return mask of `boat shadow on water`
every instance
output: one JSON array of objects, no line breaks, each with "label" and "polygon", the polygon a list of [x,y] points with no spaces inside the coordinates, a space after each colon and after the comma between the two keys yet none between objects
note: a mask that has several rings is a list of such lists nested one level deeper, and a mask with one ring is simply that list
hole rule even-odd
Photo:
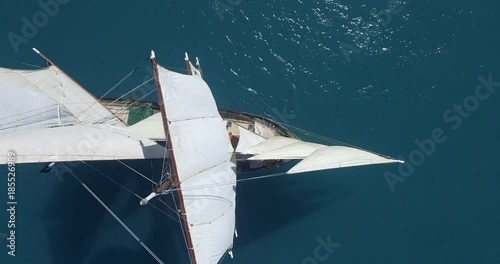
[{"label": "boat shadow on water", "polygon": [[[49,242],[50,253],[53,263],[143,263],[144,261],[154,263],[153,259],[87,191],[76,181],[70,173],[66,172],[62,176],[64,180],[58,185],[50,196],[48,206],[44,210],[43,220]],[[333,203],[348,194],[346,189],[334,183],[319,184],[315,181],[312,182],[299,174],[251,181],[238,182],[236,223],[239,235],[235,240],[235,247],[241,247],[282,228]],[[139,199],[83,163],[71,169],[73,173],[79,177],[106,204],[113,210],[164,263],[189,263],[183,235],[179,223],[150,206],[144,207],[139,205]],[[146,196],[151,190],[151,184],[124,166],[116,162],[96,162],[91,165],[137,194]],[[154,161],[153,171],[150,162],[140,161],[128,161],[128,165],[145,175],[160,175],[161,161]],[[256,176],[286,171],[286,167],[274,170],[252,173],[239,173],[238,180]],[[166,206],[156,201],[154,204],[172,217],[177,218]]]},{"label": "boat shadow on water", "polygon": [[[62,176],[64,180],[58,186],[52,194],[44,215],[42,216],[49,243],[51,263],[139,263],[150,262],[154,264],[154,260],[86,190],[76,181],[70,173],[66,172]],[[179,224],[151,206],[144,207],[139,205],[139,199],[87,166],[82,164],[71,169],[106,205],[136,233],[139,238],[165,263],[188,263],[186,250]],[[98,162],[91,165],[96,168],[114,180],[140,195],[148,195],[151,190],[151,184],[127,168],[116,162]],[[126,163],[145,175],[152,175],[150,163],[134,161]],[[161,163],[155,161],[155,169],[158,176]],[[165,212],[170,210],[159,203],[154,204]],[[176,216],[170,212],[171,217]]]},{"label": "boat shadow on water", "polygon": [[[239,234],[239,238],[235,239],[236,247],[243,246],[289,225],[348,196],[351,191],[336,183],[334,178],[330,177],[332,172],[323,172],[324,176],[314,175],[293,174],[255,181],[238,183],[237,206],[237,219],[236,223]],[[284,165],[288,168],[280,168],[270,173],[284,172],[292,165]],[[240,179],[250,176],[244,175],[238,175]]]}]

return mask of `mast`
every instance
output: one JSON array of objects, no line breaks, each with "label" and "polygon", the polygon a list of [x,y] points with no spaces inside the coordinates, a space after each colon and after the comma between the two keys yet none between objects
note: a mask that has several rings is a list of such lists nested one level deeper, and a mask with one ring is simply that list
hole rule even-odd
[{"label": "mast", "polygon": [[[158,93],[160,110],[161,110],[163,127],[164,127],[165,133],[167,140],[167,146],[172,166],[173,182],[173,186],[178,186],[177,194],[179,199],[181,213],[183,221],[184,231],[186,235],[188,246],[188,250],[191,261],[192,264],[197,264],[193,245],[189,229],[184,203],[183,197],[177,170],[176,163],[173,151],[171,139],[169,131],[169,127],[167,118],[164,99],[159,78],[158,66],[154,51],[151,51],[151,61],[153,66],[154,74],[155,81]],[[187,59],[187,53],[186,56]]]},{"label": "mast", "polygon": [[127,123],[118,116],[107,107],[100,102],[94,95],[90,93],[82,86],[77,82],[69,75],[66,73],[59,67],[55,64],[47,57],[35,48],[32,48],[32,50],[44,59],[49,65],[53,66],[60,71],[80,88],[81,90],[85,92],[90,96],[103,107],[119,120],[127,127]]},{"label": "mast", "polygon": [[199,63],[199,59],[200,58],[196,57],[196,65],[200,74],[200,76],[203,80],[203,74],[200,62]]},{"label": "mast", "polygon": [[187,70],[189,75],[193,75],[192,68],[191,70],[191,65],[189,59],[187,51],[185,54],[185,59]]}]

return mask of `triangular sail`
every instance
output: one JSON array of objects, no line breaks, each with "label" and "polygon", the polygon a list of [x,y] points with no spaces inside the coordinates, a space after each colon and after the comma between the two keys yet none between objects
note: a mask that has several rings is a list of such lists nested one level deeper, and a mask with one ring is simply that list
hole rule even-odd
[{"label": "triangular sail", "polygon": [[239,136],[239,138],[237,146],[235,152],[242,153],[253,146],[254,146],[266,140],[265,138],[259,135],[255,134],[255,133],[244,128],[240,126],[238,126]]},{"label": "triangular sail", "polygon": [[224,122],[219,114],[215,101],[208,85],[198,76],[185,75],[172,72],[156,64],[156,60],[152,56],[157,78],[157,84],[163,97],[160,104],[164,106],[166,122],[165,127],[171,149],[171,159],[175,168],[174,181],[180,186],[181,210],[183,214],[192,263],[203,264],[211,264],[218,263],[225,253],[232,248],[235,225],[235,199],[236,175],[233,169],[234,165],[230,160],[231,155],[228,151],[229,139],[225,129]]},{"label": "triangular sail", "polygon": [[342,146],[330,146],[332,147],[322,148],[317,150],[289,170],[286,174],[291,174],[298,173],[321,170],[367,165],[391,163],[402,163],[402,161],[383,157],[369,152],[354,148]]}]

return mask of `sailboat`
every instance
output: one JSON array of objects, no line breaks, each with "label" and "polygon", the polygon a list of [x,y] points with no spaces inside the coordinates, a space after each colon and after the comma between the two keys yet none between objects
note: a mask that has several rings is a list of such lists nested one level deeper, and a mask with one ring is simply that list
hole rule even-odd
[{"label": "sailboat", "polygon": [[[348,145],[328,145],[303,141],[283,125],[269,119],[246,113],[219,110],[210,88],[203,78],[203,73],[198,58],[195,67],[186,55],[187,74],[177,73],[160,65],[153,50],[150,56],[158,98],[150,116],[133,124],[129,124],[124,117],[132,111],[124,102],[98,99],[88,92],[39,51],[34,49],[50,65],[46,68],[38,70],[17,70],[0,68],[0,91],[4,96],[0,101],[0,149],[5,152],[11,150],[16,153],[16,163],[47,163],[51,166],[59,162],[82,161],[163,159],[169,164],[163,168],[159,180],[150,194],[145,194],[138,204],[146,206],[159,196],[176,193],[176,204],[181,221],[191,264],[217,264],[227,255],[233,256],[233,240],[237,237],[235,207],[239,170],[263,170],[276,167],[294,160],[302,160],[279,176],[313,171],[374,164],[397,163],[402,161]],[[77,179],[155,259],[159,263],[164,263],[75,175]],[[22,107],[12,101],[22,98],[25,102]],[[0,164],[7,164],[7,156],[0,156]]]}]

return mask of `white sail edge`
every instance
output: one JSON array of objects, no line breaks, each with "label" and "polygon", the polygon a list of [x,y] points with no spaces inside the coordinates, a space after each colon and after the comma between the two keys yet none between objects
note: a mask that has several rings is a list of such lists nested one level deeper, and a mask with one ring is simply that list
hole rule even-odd
[{"label": "white sail edge", "polygon": [[161,113],[156,113],[147,118],[140,121],[128,127],[127,129],[130,133],[148,138],[157,141],[165,141],[166,137],[165,132],[163,126]]},{"label": "white sail edge", "polygon": [[297,139],[279,136],[275,136],[268,139],[241,152],[243,154],[251,154],[255,155],[272,151],[280,148],[294,143],[301,142],[301,141]]},{"label": "white sail edge", "polygon": [[235,150],[235,152],[241,153],[256,145],[265,141],[267,140],[263,137],[254,133],[254,132],[248,130],[238,125],[239,134],[239,138],[237,146]]},{"label": "white sail edge", "polygon": [[[230,160],[232,152],[228,151],[229,141],[227,132],[210,89],[203,79],[196,76],[175,73],[157,65],[158,77],[165,107],[166,118],[168,122],[169,137],[171,141],[173,157],[175,161],[177,176],[180,182],[180,190],[184,209],[188,240],[192,242],[192,251],[196,264],[209,264],[218,263],[225,253],[232,248],[235,226],[235,211],[236,201],[235,197],[236,175],[233,169],[234,165]],[[199,189],[210,184],[214,187]],[[229,182],[235,184],[221,184]]]},{"label": "white sail edge", "polygon": [[45,56],[37,49],[33,48],[34,51],[50,64],[48,67],[35,70],[23,70],[0,68],[0,78],[4,83],[8,83],[20,89],[27,89],[44,94],[53,99],[70,110],[73,115],[81,122],[90,123],[106,123],[121,127],[126,127],[122,121],[112,114],[112,112],[104,106],[90,93]]},{"label": "white sail edge", "polygon": [[329,146],[313,143],[298,141],[300,142],[295,142],[273,150],[259,154],[249,158],[248,160],[277,160],[302,159],[306,158],[310,155],[315,151],[319,149],[328,147]]},{"label": "white sail edge", "polygon": [[[148,139],[137,137],[122,130],[112,129],[108,126],[91,126],[75,125],[74,126],[47,128],[31,129],[8,134],[0,134],[0,149],[8,150],[14,152],[16,156],[16,163],[34,163],[57,162],[87,161],[122,160],[145,159],[162,159],[165,151],[163,147]],[[7,156],[0,156],[0,164],[7,164]]]},{"label": "white sail edge", "polygon": [[323,170],[358,166],[391,163],[402,163],[405,161],[387,158],[369,152],[354,148],[342,146],[331,146],[326,148],[322,148],[315,151],[310,155],[286,172],[287,174],[291,174]]},{"label": "white sail edge", "polygon": [[0,79],[0,94],[3,94],[0,98],[0,134],[9,133],[29,129],[74,124],[78,123],[78,119],[72,115],[72,114],[65,106],[61,105],[56,101],[43,94],[26,89],[22,89],[12,84],[4,82],[4,80]]}]

